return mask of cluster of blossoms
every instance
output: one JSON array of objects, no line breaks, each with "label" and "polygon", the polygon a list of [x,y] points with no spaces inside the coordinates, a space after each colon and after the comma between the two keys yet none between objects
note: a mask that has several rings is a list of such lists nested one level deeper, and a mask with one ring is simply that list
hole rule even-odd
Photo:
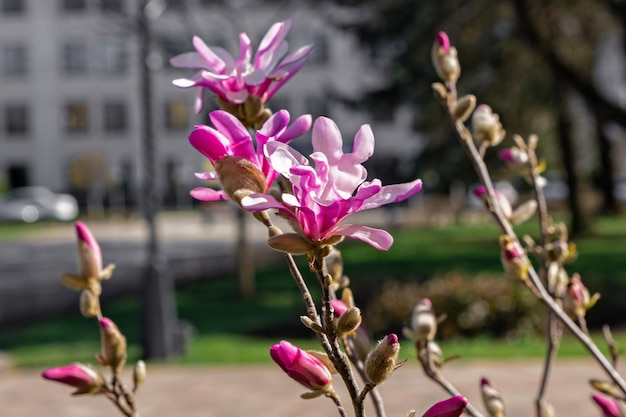
[{"label": "cluster of blossoms", "polygon": [[[199,70],[193,79],[175,79],[174,85],[197,89],[195,112],[201,112],[205,88],[214,93],[221,109],[210,113],[211,126],[197,125],[188,138],[191,144],[209,159],[216,171],[195,174],[201,180],[219,180],[222,190],[200,187],[190,192],[196,199],[210,201],[229,199],[267,226],[269,246],[284,253],[307,306],[307,314],[299,320],[317,336],[324,351],[305,351],[285,340],[270,347],[270,356],[287,375],[308,389],[303,398],[327,397],[334,401],[342,417],[347,415],[333,385],[333,375],[339,374],[347,387],[357,417],[364,416],[363,401],[370,393],[380,416],[385,415],[376,388],[388,379],[404,362],[398,362],[400,340],[393,332],[382,338],[374,348],[352,296],[337,246],[346,236],[360,240],[380,250],[389,250],[394,238],[385,230],[352,223],[353,214],[408,199],[421,190],[422,180],[384,186],[379,179],[369,179],[364,164],[374,153],[374,135],[369,125],[363,125],[355,135],[351,152],[344,153],[341,131],[332,119],[320,117],[313,122],[308,114],[292,120],[286,109],[273,113],[266,105],[275,92],[300,70],[312,50],[310,44],[288,55],[286,38],[291,26],[290,20],[274,24],[263,38],[254,57],[250,39],[244,32],[239,36],[240,52],[237,59],[221,48],[210,47],[197,37],[192,40],[196,51],[173,57],[172,65]],[[494,189],[487,173],[481,178],[485,185],[473,191],[483,201],[504,232],[499,240],[504,271],[532,289],[566,325],[574,320],[585,333],[584,315],[598,298],[590,295],[577,274],[569,276],[563,267],[577,257],[575,247],[569,243],[564,226],[547,222],[541,245],[527,238],[525,249],[510,228],[532,217],[540,208],[535,200],[514,208],[506,197]],[[61,281],[70,288],[81,291],[80,304],[82,314],[98,322],[103,351],[95,359],[112,372],[109,380],[91,365],[75,364],[45,370],[42,377],[76,387],[76,394],[104,394],[127,416],[137,416],[133,394],[145,378],[145,365],[141,360],[134,367],[132,393],[118,379],[126,360],[126,339],[116,325],[100,312],[101,281],[111,276],[114,266],[103,267],[100,247],[86,225],[76,222],[80,274],[64,274]],[[445,33],[439,32],[432,47],[432,61],[442,82],[433,84],[434,93],[447,109],[461,141],[478,164],[488,149],[501,143],[506,135],[498,116],[487,104],[477,105],[473,95],[456,98],[456,84],[461,72],[456,50]],[[459,417],[464,411],[473,416],[482,416],[443,376],[444,355],[435,338],[439,321],[430,299],[424,297],[414,308],[409,327],[403,328],[403,335],[415,344],[418,360],[426,373],[452,396],[432,406],[422,417]],[[536,138],[526,142],[517,137],[517,146],[499,151],[503,162],[515,169],[527,170],[526,175],[539,194],[543,185],[535,154]],[[626,388],[616,389],[621,380],[614,377],[615,386],[598,381],[599,390],[612,397],[592,396],[607,417],[623,416],[619,403]],[[322,306],[320,314],[291,255],[307,254],[311,272],[315,272],[322,291]],[[504,399],[491,381],[482,377],[480,386],[484,407],[490,417],[505,416]],[[313,153],[307,158],[288,144],[311,130]],[[541,262],[547,291],[537,278],[527,254],[534,253]],[[293,231],[285,233],[272,224],[268,210],[287,221]],[[538,398],[539,416],[554,415],[550,406]],[[360,390],[351,366],[355,367],[365,386]],[[471,117],[471,131],[462,124]]]}]

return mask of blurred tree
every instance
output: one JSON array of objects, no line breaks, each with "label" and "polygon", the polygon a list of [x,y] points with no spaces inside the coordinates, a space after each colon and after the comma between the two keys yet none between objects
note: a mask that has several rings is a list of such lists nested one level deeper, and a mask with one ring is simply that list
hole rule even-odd
[{"label": "blurred tree", "polygon": [[108,161],[105,155],[99,152],[93,151],[84,152],[72,159],[69,165],[69,178],[72,188],[82,191],[86,193],[86,202],[88,217],[91,219],[104,217],[104,199],[107,187],[111,184],[112,180]]},{"label": "blurred tree", "polygon": [[[329,18],[335,25],[355,33],[369,52],[374,62],[387,76],[387,84],[375,91],[364,92],[364,98],[358,102],[375,113],[390,113],[400,104],[411,103],[416,107],[415,128],[428,134],[430,144],[416,162],[416,170],[438,172],[444,190],[456,178],[464,178],[467,184],[473,182],[475,177],[470,165],[457,146],[452,131],[442,116],[442,110],[432,97],[429,84],[436,79],[430,61],[431,41],[438,30],[447,31],[458,50],[463,72],[459,93],[472,92],[482,102],[490,104],[500,116],[507,131],[525,136],[536,132],[541,138],[541,154],[547,158],[550,166],[565,169],[571,192],[568,202],[573,216],[574,232],[585,232],[590,224],[581,200],[589,172],[581,171],[575,153],[574,132],[564,132],[563,128],[578,129],[574,120],[565,124],[562,116],[569,113],[570,99],[558,96],[565,91],[580,94],[599,124],[616,122],[624,126],[626,111],[600,94],[591,79],[597,45],[608,33],[622,30],[626,19],[617,17],[615,11],[624,9],[624,1],[558,0],[551,2],[536,0],[513,0],[509,2],[445,0],[426,0],[418,3],[408,0],[326,0],[336,6],[358,9],[356,13],[330,13]],[[611,145],[604,135],[598,135],[599,169],[606,209],[615,209],[612,182]],[[564,84],[563,88],[556,88],[557,81]],[[488,154],[489,163],[495,152]]]}]

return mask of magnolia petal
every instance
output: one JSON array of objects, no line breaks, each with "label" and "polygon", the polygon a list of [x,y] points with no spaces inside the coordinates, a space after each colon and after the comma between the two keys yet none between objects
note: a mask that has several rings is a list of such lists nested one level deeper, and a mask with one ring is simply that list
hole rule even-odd
[{"label": "magnolia petal", "polygon": [[190,191],[190,195],[194,198],[198,200],[205,201],[210,201],[227,200],[228,198],[224,192],[220,190],[214,190],[210,188],[201,187],[197,187]]},{"label": "magnolia petal", "polygon": [[415,180],[407,183],[383,186],[379,193],[367,199],[361,207],[360,210],[366,210],[376,208],[386,204],[403,201],[412,196],[421,190],[423,183],[419,178]]},{"label": "magnolia petal", "polygon": [[220,55],[205,43],[202,39],[195,35],[192,40],[193,46],[206,62],[214,71],[218,72],[222,72],[228,64]]},{"label": "magnolia petal", "polygon": [[196,86],[195,88],[194,101],[194,112],[195,114],[199,114],[202,110],[204,103],[204,88]]},{"label": "magnolia petal", "polygon": [[282,204],[273,197],[271,195],[258,193],[248,195],[241,200],[241,204],[245,209],[253,211],[263,210],[271,208],[278,208],[276,209],[284,208]]},{"label": "magnolia petal", "polygon": [[393,238],[387,231],[366,226],[350,224],[346,224],[333,229],[332,235],[339,235],[354,238],[363,241],[380,250],[388,250],[393,243]]},{"label": "magnolia petal", "polygon": [[218,131],[206,125],[197,125],[189,136],[189,141],[191,145],[203,154],[213,163],[228,154],[227,148],[229,143],[228,139]]},{"label": "magnolia petal", "polygon": [[247,130],[239,120],[228,112],[220,110],[217,110],[210,113],[210,118],[213,124],[222,135],[229,139],[226,149],[228,155],[240,157],[248,160],[254,163],[258,162],[255,148],[250,135]]},{"label": "magnolia petal", "polygon": [[288,127],[278,139],[283,143],[287,143],[293,139],[301,136],[308,131],[311,127],[312,123],[312,119],[311,115],[307,114],[299,117],[294,121],[292,125]]},{"label": "magnolia petal", "polygon": [[183,78],[179,78],[181,79],[176,79],[172,81],[173,85],[174,85],[181,88],[189,88],[194,86],[198,83],[194,80]]},{"label": "magnolia petal", "polygon": [[195,177],[201,180],[211,181],[212,180],[219,180],[219,178],[216,172],[214,171],[210,171],[208,172],[194,173]]},{"label": "magnolia petal", "polygon": [[289,122],[290,116],[287,110],[280,110],[273,114],[264,124],[260,130],[258,130],[256,134],[257,140],[261,140],[263,143],[267,142],[270,138],[279,136],[285,129]]},{"label": "magnolia petal", "polygon": [[199,69],[203,69],[207,68],[207,63],[203,56],[196,52],[187,52],[178,55],[170,59],[170,64],[175,67],[182,68]]},{"label": "magnolia petal", "polygon": [[273,141],[266,144],[265,149],[264,149],[266,158],[275,171],[288,177],[290,177],[290,169],[295,166],[300,165],[308,165],[308,160],[302,155],[294,149],[280,142]]}]

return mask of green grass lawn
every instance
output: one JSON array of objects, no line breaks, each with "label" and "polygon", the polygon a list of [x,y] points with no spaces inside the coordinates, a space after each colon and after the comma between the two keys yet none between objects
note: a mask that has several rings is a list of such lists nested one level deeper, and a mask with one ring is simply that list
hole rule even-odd
[{"label": "green grass lawn", "polygon": [[[305,314],[304,305],[286,266],[281,264],[259,271],[257,275],[257,292],[251,299],[243,300],[239,298],[234,276],[230,275],[178,289],[177,300],[179,318],[191,324],[197,330],[185,356],[179,359],[180,363],[226,364],[269,362],[268,347],[284,338],[288,338],[307,348],[317,347],[311,333],[300,324],[298,317]],[[463,269],[470,275],[482,271],[501,272],[497,240],[499,230],[489,225],[461,225],[393,232],[396,241],[389,252],[380,252],[360,242],[347,242],[341,246],[346,266],[345,272],[351,279],[353,288],[375,287],[375,283],[390,279],[420,281],[437,274]],[[99,351],[99,333],[95,323],[82,317],[77,311],[71,315],[52,318],[40,323],[0,330],[0,351],[10,352],[19,367],[47,367],[74,361],[93,362],[93,354]],[[603,292],[603,298],[590,314],[591,322],[596,309],[604,314],[621,305],[626,288],[626,218],[599,218],[594,236],[575,240],[582,254],[569,271],[580,273],[591,290]],[[446,355],[459,354],[466,358],[507,358],[542,357],[545,346],[539,338],[527,337],[514,340],[491,340],[486,338],[444,341],[442,346]],[[113,319],[127,336],[131,361],[139,357],[139,302],[132,297],[115,302],[105,302],[102,310]],[[561,348],[561,356],[584,356],[586,352],[574,341],[566,337]],[[308,273],[305,258],[299,257],[301,268],[311,288],[316,289],[314,277]],[[404,358],[414,358],[415,352],[409,343],[402,348]],[[626,333],[616,332],[617,341],[626,344]],[[523,233],[534,233],[533,227],[527,226]],[[602,309],[605,302],[609,307]]]}]

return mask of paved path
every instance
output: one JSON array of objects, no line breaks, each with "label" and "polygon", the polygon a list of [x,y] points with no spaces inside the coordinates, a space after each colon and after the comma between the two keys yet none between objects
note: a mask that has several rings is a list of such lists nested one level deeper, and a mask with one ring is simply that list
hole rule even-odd
[{"label": "paved path", "polygon": [[[240,367],[205,367],[149,366],[147,382],[137,395],[142,417],[223,417],[227,416],[256,417],[308,417],[339,416],[330,400],[323,398],[304,401],[298,396],[306,390],[282,373],[275,365]],[[105,417],[118,415],[114,407],[101,397],[70,397],[70,387],[40,379],[39,372],[14,370],[0,375],[0,415],[10,417],[44,416],[49,417]],[[533,399],[540,372],[540,363],[536,361],[458,362],[447,365],[446,372],[447,377],[479,410],[483,410],[478,387],[480,377],[486,376],[493,380],[505,397],[508,417],[534,417]],[[590,399],[591,391],[586,381],[591,377],[602,378],[602,372],[590,361],[572,361],[562,360],[557,362],[547,397],[555,408],[557,417],[593,417],[601,415]],[[417,364],[411,363],[401,368],[381,386],[388,417],[404,417],[411,408],[417,409],[419,416],[433,403],[447,397],[439,388],[425,378]],[[339,380],[335,385],[342,398],[348,398]],[[375,415],[368,405],[368,416]],[[347,415],[353,415],[351,406]]]}]

